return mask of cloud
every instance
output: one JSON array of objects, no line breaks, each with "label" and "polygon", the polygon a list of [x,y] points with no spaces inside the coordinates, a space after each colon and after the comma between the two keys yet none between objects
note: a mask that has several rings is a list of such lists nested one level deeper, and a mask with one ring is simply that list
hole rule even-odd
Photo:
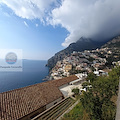
[{"label": "cloud", "polygon": [[44,0],[46,1],[42,0],[2,0],[1,3],[3,3],[13,10],[16,15],[22,18],[29,19],[40,19],[42,22],[46,14],[46,10],[47,11],[51,9],[50,5],[56,3],[56,0]]},{"label": "cloud", "polygon": [[119,15],[120,7],[120,0],[60,0],[62,1],[56,0],[2,0],[2,3],[7,5],[7,6],[13,10],[16,15],[22,18],[29,19],[38,19],[44,24],[50,24],[54,26],[58,26],[60,25],[66,29],[68,30],[69,34],[65,40],[62,44],[62,46],[67,46],[71,43],[76,41],[83,36],[84,37],[88,37],[93,39],[94,40],[107,40],[107,39],[120,34],[120,13]]},{"label": "cloud", "polygon": [[27,23],[24,21],[25,26],[28,27],[29,27]]},{"label": "cloud", "polygon": [[55,8],[52,12],[52,19],[50,20],[50,24],[55,25],[60,25],[68,30],[70,34],[68,36],[65,40],[65,42],[61,44],[66,47],[67,46],[71,43],[76,41],[82,36],[91,38],[94,40],[107,40],[107,39],[116,35],[120,34],[120,15],[119,13],[120,9],[119,4],[120,6],[120,0],[79,0],[74,0],[76,1],[70,0],[64,0],[59,8]]}]

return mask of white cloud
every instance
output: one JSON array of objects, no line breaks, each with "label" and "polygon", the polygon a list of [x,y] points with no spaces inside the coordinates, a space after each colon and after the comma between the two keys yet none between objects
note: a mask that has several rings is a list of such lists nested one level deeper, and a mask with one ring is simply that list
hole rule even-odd
[{"label": "white cloud", "polygon": [[72,42],[74,42],[78,40],[82,36],[100,40],[104,40],[115,35],[120,34],[120,17],[119,13],[120,9],[119,4],[120,6],[120,0],[79,0],[74,0],[76,1],[70,0],[64,0],[59,8],[55,8],[52,12],[52,18],[50,22],[53,25],[58,25],[60,24],[70,32],[69,36],[66,38],[64,43],[62,43],[63,46],[67,46]]},{"label": "white cloud", "polygon": [[24,23],[27,28],[28,27],[29,27],[27,23],[26,22],[25,20]]},{"label": "white cloud", "polygon": [[54,26],[60,25],[65,28],[69,31],[69,34],[62,45],[66,47],[67,46],[72,42],[74,42],[78,40],[82,36],[91,38],[96,40],[104,40],[106,39],[114,36],[120,34],[120,17],[119,13],[120,9],[120,0],[62,0],[58,2],[60,0],[2,0],[2,3],[6,4],[7,6],[13,10],[16,15],[22,18],[31,19],[39,19],[44,23],[50,24]]},{"label": "white cloud", "polygon": [[31,19],[36,19],[36,18],[41,20],[42,22],[45,15],[46,15],[46,11],[50,10],[51,7],[50,6],[51,4],[56,3],[56,0],[44,0],[46,1],[42,0],[2,0],[2,3],[6,4],[7,6],[13,10],[16,15],[22,18]]}]

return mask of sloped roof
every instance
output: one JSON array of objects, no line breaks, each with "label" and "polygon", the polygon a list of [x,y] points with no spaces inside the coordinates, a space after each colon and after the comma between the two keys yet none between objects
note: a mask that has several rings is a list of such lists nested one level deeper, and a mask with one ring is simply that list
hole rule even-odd
[{"label": "sloped roof", "polygon": [[63,96],[58,87],[70,82],[74,80],[79,79],[74,75],[72,76],[57,80],[53,80],[37,84],[29,86],[23,88],[17,89],[11,91],[0,93],[0,120],[15,120],[20,118],[40,108]]}]

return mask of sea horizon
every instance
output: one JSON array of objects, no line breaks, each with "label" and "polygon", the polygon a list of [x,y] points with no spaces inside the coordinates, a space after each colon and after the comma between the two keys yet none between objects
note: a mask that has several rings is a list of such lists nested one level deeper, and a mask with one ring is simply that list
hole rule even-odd
[{"label": "sea horizon", "polygon": [[36,84],[44,82],[43,79],[47,76],[49,75],[49,69],[47,66],[46,68],[47,60],[37,60],[23,59],[23,64],[22,62],[23,70],[20,72],[11,72],[13,71],[7,72],[0,72],[0,93],[10,91],[15,89],[19,89],[20,88],[25,87]]}]

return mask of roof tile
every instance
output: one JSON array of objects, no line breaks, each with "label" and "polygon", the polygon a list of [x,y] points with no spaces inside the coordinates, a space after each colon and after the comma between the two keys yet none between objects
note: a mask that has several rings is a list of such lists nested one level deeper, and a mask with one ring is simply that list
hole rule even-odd
[{"label": "roof tile", "polygon": [[53,80],[37,84],[29,86],[23,88],[17,89],[11,91],[0,93],[0,120],[13,120],[18,119],[38,109],[43,106],[44,106],[49,103],[50,103],[55,100],[63,96],[58,87],[70,82],[74,80],[79,79],[74,75],[72,76],[57,80]]}]

